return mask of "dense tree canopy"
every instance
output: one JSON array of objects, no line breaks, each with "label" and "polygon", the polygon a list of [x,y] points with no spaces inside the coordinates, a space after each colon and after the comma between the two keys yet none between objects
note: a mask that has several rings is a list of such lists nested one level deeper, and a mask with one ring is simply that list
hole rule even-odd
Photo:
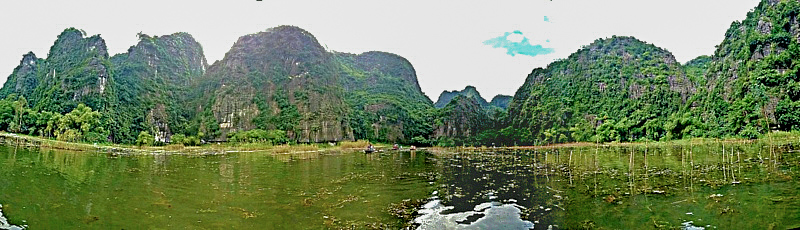
[{"label": "dense tree canopy", "polygon": [[682,65],[666,50],[631,37],[614,37],[595,40],[566,58],[532,70],[513,97],[498,95],[489,103],[471,86],[461,91],[443,92],[436,104],[421,92],[415,70],[409,61],[395,54],[373,51],[356,55],[326,50],[308,31],[292,26],[282,26],[240,37],[222,61],[207,65],[201,46],[186,32],[157,37],[138,33],[139,42],[125,53],[109,56],[103,39],[74,28],[65,29],[57,38],[44,60],[31,53],[25,54],[0,91],[0,130],[35,135],[69,141],[133,143],[148,145],[168,142],[196,146],[210,140],[249,143],[315,142],[365,139],[373,141],[439,145],[497,145],[542,144],[582,141],[600,142],[617,141],[665,140],[697,137],[738,137],[755,138],[773,130],[800,130],[800,61],[800,18],[800,4],[796,1],[768,1],[764,0],[741,22],[733,22],[713,55],[701,56]]}]

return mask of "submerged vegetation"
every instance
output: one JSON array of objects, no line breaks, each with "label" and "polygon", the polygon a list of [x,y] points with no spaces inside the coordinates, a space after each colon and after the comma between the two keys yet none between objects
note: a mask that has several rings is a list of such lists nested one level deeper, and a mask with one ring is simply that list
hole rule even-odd
[{"label": "submerged vegetation", "polygon": [[[696,139],[692,141],[649,144],[617,145],[595,145],[529,149],[443,149],[438,152],[437,192],[432,202],[426,204],[425,218],[416,218],[415,222],[428,227],[464,224],[478,226],[485,223],[522,223],[491,215],[514,204],[521,219],[533,223],[537,229],[683,229],[693,226],[724,229],[791,228],[800,225],[797,190],[800,185],[796,180],[800,159],[797,153],[799,138],[789,142],[773,143],[766,141],[713,141]],[[498,210],[475,212],[486,208]]]},{"label": "submerged vegetation", "polygon": [[[89,152],[81,154],[43,149],[30,151],[23,148],[0,147],[0,175],[7,179],[0,182],[0,200],[11,225],[29,224],[31,228],[88,228],[124,226],[219,226],[256,229],[260,226],[303,226],[309,228],[335,228],[380,229],[410,227],[434,228],[461,225],[480,227],[516,224],[542,229],[680,229],[689,226],[724,229],[798,228],[800,209],[798,202],[799,140],[778,144],[763,140],[714,141],[698,139],[684,142],[596,145],[527,149],[497,148],[440,148],[433,151],[405,151],[365,154],[352,151],[311,151],[331,147],[303,145],[306,151],[282,154],[265,154],[238,151],[223,155],[192,156],[169,154],[136,155],[126,156]],[[339,147],[359,147],[366,143],[344,143]],[[242,143],[243,148],[255,143]],[[110,199],[97,199],[98,194]],[[53,215],[41,215],[42,210]]]}]

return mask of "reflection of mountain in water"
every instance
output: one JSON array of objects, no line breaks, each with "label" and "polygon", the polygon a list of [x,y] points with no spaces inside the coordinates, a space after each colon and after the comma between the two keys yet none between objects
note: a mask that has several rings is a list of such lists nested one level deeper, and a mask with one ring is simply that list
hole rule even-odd
[{"label": "reflection of mountain in water", "polygon": [[430,202],[423,207],[414,221],[422,229],[484,229],[489,226],[494,229],[500,226],[516,229],[580,229],[585,228],[640,229],[643,221],[651,221],[657,228],[708,229],[755,229],[770,224],[791,229],[796,225],[800,204],[797,193],[800,183],[792,180],[797,174],[799,165],[786,159],[797,159],[794,145],[776,146],[764,143],[735,144],[719,143],[700,145],[637,146],[615,147],[586,147],[528,150],[461,150],[457,153],[437,153],[436,191]]}]

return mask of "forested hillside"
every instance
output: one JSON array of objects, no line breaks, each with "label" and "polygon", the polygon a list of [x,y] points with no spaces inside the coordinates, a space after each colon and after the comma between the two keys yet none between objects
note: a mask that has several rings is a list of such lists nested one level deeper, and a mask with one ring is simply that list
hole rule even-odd
[{"label": "forested hillside", "polygon": [[800,64],[800,42],[800,2],[764,0],[741,22],[733,22],[713,55],[699,57],[680,66],[667,51],[631,38],[618,37],[598,40],[567,58],[550,64],[547,69],[535,69],[520,88],[511,105],[510,114],[514,128],[527,129],[509,138],[526,140],[530,143],[547,143],[577,141],[604,141],[667,140],[694,137],[734,137],[755,138],[773,130],[800,130]]},{"label": "forested hillside", "polygon": [[205,75],[198,81],[196,109],[200,112],[195,119],[200,125],[200,130],[209,138],[224,140],[229,133],[254,129],[284,131],[290,139],[305,142],[352,140],[352,132],[348,124],[348,108],[343,99],[343,89],[338,83],[337,67],[333,55],[325,50],[311,34],[299,28],[290,26],[281,26],[261,32],[240,37],[223,59],[211,65]]},{"label": "forested hillside", "polygon": [[421,92],[413,66],[404,58],[393,54],[375,51],[356,55],[325,50],[311,34],[304,30],[291,26],[281,26],[259,33],[241,37],[224,59],[212,65],[199,82],[200,95],[205,95],[197,106],[200,111],[197,120],[202,131],[222,140],[231,133],[254,129],[283,131],[289,139],[304,142],[314,142],[365,139],[389,142],[410,142],[413,137],[425,141],[432,130],[430,117],[431,101]]},{"label": "forested hillside", "polygon": [[513,98],[512,96],[497,94],[499,95],[494,96],[489,103],[490,106],[492,106],[503,109],[507,109],[509,104]]},{"label": "forested hillside", "polygon": [[443,91],[439,96],[437,100],[434,105],[437,108],[442,108],[449,104],[451,100],[460,95],[465,97],[472,98],[477,102],[478,102],[480,106],[485,108],[489,106],[489,104],[480,94],[474,86],[467,85],[464,89],[460,91],[456,90],[450,91]]},{"label": "forested hillside", "polygon": [[115,69],[115,81],[120,105],[114,115],[119,127],[119,131],[114,133],[118,141],[129,143],[135,141],[139,133],[144,131],[154,135],[154,141],[167,142],[173,133],[186,133],[197,134],[197,128],[189,122],[193,118],[194,111],[187,105],[191,95],[187,94],[193,87],[192,82],[204,74],[208,65],[201,46],[192,36],[186,33],[178,33],[162,36],[151,36],[139,33],[139,44],[130,47],[126,53],[115,55],[110,59]]},{"label": "forested hillside", "polygon": [[800,11],[800,4],[796,1],[786,1],[764,0],[752,11],[747,13],[747,18],[741,22],[733,22],[725,34],[725,38],[715,51],[706,74],[708,83],[704,90],[698,94],[697,105],[689,109],[687,117],[692,117],[686,126],[696,123],[703,124],[706,129],[703,136],[717,137],[728,136],[757,137],[770,130],[800,130],[800,60],[800,22],[798,18]]},{"label": "forested hillside", "polygon": [[345,97],[350,107],[350,125],[353,130],[353,134],[356,139],[365,139],[386,142],[427,143],[429,136],[432,131],[432,103],[429,98],[422,93],[417,79],[416,72],[410,62],[401,56],[384,52],[373,51],[357,55],[344,53],[334,53],[341,71],[340,83],[345,89]]},{"label": "forested hillside", "polygon": [[[103,39],[96,35],[88,37],[81,30],[69,28],[59,35],[46,59],[39,59],[32,53],[25,54],[0,91],[0,129],[74,141],[156,144],[170,142],[194,145],[203,141],[236,141],[282,143],[289,141],[316,142],[362,139],[388,142],[427,143],[433,131],[433,103],[421,91],[414,68],[405,58],[389,53],[375,51],[356,55],[326,51],[308,31],[292,26],[281,26],[241,37],[223,59],[208,66],[201,45],[185,32],[157,37],[138,33],[139,42],[126,52],[109,58]],[[75,121],[71,115],[92,114]]]},{"label": "forested hillside", "polygon": [[434,137],[437,139],[440,145],[448,146],[457,145],[470,145],[474,144],[479,133],[488,127],[487,124],[488,122],[487,113],[480,103],[478,97],[471,97],[463,95],[457,95],[449,101],[449,103],[438,111],[435,127]]},{"label": "forested hillside", "polygon": [[529,144],[580,141],[631,141],[643,138],[658,139],[666,135],[664,127],[669,116],[678,111],[681,106],[692,93],[694,88],[671,53],[663,49],[631,37],[614,37],[606,39],[599,39],[571,55],[566,59],[553,62],[546,68],[534,69],[517,92],[509,106],[509,115],[514,129],[519,129],[512,138]]},{"label": "forested hillside", "polygon": [[736,137],[755,138],[774,130],[800,130],[800,3],[793,1],[763,0],[742,22],[733,22],[713,55],[697,57],[681,66],[667,50],[632,37],[620,36],[598,39],[565,58],[532,70],[514,96],[497,95],[488,103],[472,85],[460,91],[443,91],[434,104],[422,91],[413,64],[399,55],[378,51],[352,54],[326,50],[311,33],[295,26],[280,26],[240,37],[222,59],[208,66],[201,45],[185,32],[157,37],[138,33],[139,42],[124,53],[109,57],[105,42],[99,35],[87,36],[84,31],[69,27],[58,35],[46,58],[38,58],[33,52],[25,54],[0,91],[0,130],[35,135],[69,141],[159,144],[168,142],[195,145],[205,141],[264,142],[272,144],[291,142],[320,142],[365,139],[373,141],[439,145],[488,145],[541,144],[583,141],[599,142],[620,141],[667,140],[696,137]]},{"label": "forested hillside", "polygon": [[4,99],[0,103],[0,127],[4,127],[7,131],[18,132],[57,138],[63,140],[78,141],[103,142],[113,140],[111,133],[119,127],[112,115],[118,105],[114,84],[112,67],[104,40],[97,35],[87,37],[84,32],[70,27],[62,32],[51,47],[46,59],[39,59],[32,53],[25,54],[20,64],[8,78],[0,92]]}]

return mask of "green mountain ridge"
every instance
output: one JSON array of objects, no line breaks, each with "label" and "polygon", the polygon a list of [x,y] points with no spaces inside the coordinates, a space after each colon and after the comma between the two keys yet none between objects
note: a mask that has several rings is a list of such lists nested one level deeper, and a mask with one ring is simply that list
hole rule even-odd
[{"label": "green mountain ridge", "polygon": [[756,137],[771,130],[800,130],[800,67],[800,42],[800,22],[797,17],[800,12],[800,3],[793,1],[765,1],[760,2],[754,10],[747,13],[746,19],[740,22],[733,22],[725,34],[725,38],[715,51],[706,74],[708,84],[698,93],[697,106],[687,110],[685,115],[698,118],[691,123],[703,123],[708,130],[708,137],[730,136]]},{"label": "green mountain ridge", "polygon": [[658,139],[666,133],[662,125],[671,114],[675,113],[693,92],[694,86],[685,75],[681,67],[672,54],[663,49],[631,37],[614,36],[606,39],[599,39],[577,51],[565,59],[556,61],[544,68],[534,69],[514,96],[509,108],[509,115],[513,127],[522,130],[515,138],[527,144],[578,141],[631,141],[643,138]]},{"label": "green mountain ridge", "polygon": [[[0,92],[10,107],[24,98],[30,105],[30,114],[50,114],[38,124],[32,121],[19,130],[48,136],[68,130],[66,122],[62,131],[42,131],[59,129],[54,125],[45,125],[83,104],[102,115],[99,127],[105,128],[92,133],[93,141],[132,143],[141,135],[152,135],[155,142],[169,142],[174,133],[206,140],[223,140],[248,130],[281,130],[291,141],[314,142],[367,139],[410,143],[412,138],[425,141],[432,132],[432,101],[422,93],[413,67],[406,59],[394,54],[375,51],[356,55],[326,51],[309,32],[293,26],[281,26],[241,37],[223,59],[208,66],[201,45],[185,32],[156,37],[138,33],[139,42],[126,52],[109,57],[103,39],[96,35],[85,38],[85,32],[72,28],[66,29],[56,40],[47,59],[39,59],[32,53],[25,54],[19,65],[9,77]],[[9,110],[8,121],[12,116],[15,110]],[[82,134],[77,140],[88,141]]]},{"label": "green mountain ridge", "polygon": [[85,104],[94,110],[109,111],[115,102],[112,74],[113,72],[104,40],[98,35],[86,37],[85,32],[70,27],[60,34],[47,55],[44,68],[39,68],[39,81],[29,99],[38,110],[62,113],[67,113],[81,103]]},{"label": "green mountain ridge", "polygon": [[344,53],[334,53],[341,70],[340,84],[345,87],[346,99],[351,106],[350,123],[356,139],[365,139],[389,142],[410,142],[414,138],[419,141],[427,139],[432,130],[432,103],[428,97],[423,94],[417,80],[416,72],[410,62],[401,56],[384,52],[372,51],[356,55]]},{"label": "green mountain ridge", "polygon": [[128,106],[119,106],[115,115],[119,125],[119,131],[115,133],[120,142],[132,142],[136,139],[139,132],[146,131],[154,135],[155,141],[166,142],[173,133],[187,133],[192,131],[189,122],[192,118],[194,111],[185,105],[189,104],[190,90],[193,86],[192,82],[203,75],[208,67],[201,45],[188,33],[177,33],[161,36],[151,36],[139,33],[139,43],[128,49],[126,53],[114,55],[111,59],[115,69],[115,80],[118,91],[120,105]]},{"label": "green mountain ridge", "polygon": [[472,85],[460,91],[444,91],[434,104],[421,90],[414,67],[407,59],[392,53],[377,51],[354,54],[326,50],[311,33],[295,26],[280,26],[240,37],[222,59],[210,65],[206,62],[202,48],[188,33],[159,36],[139,35],[139,42],[124,53],[109,57],[104,41],[99,35],[89,36],[75,28],[66,29],[57,38],[44,60],[31,53],[25,54],[0,91],[0,129],[72,141],[132,143],[171,142],[173,137],[198,145],[200,141],[321,142],[364,139],[373,141],[444,145],[489,145],[540,144],[582,141],[600,142],[615,141],[666,140],[696,137],[740,137],[755,138],[774,130],[800,130],[800,63],[800,3],[794,1],[763,0],[742,22],[733,22],[713,55],[698,57],[681,65],[669,51],[632,37],[619,36],[597,39],[564,59],[554,61],[545,68],[534,68],[513,96],[497,95],[488,103]]},{"label": "green mountain ridge", "polygon": [[259,128],[265,130],[277,129],[286,131],[288,138],[304,142],[313,142],[347,140],[353,139],[348,125],[347,106],[343,99],[343,89],[339,86],[335,60],[332,54],[327,52],[309,32],[296,27],[282,26],[269,29],[265,31],[240,37],[223,59],[211,65],[205,75],[198,79],[198,102],[196,108],[199,113],[200,131],[219,139],[225,139],[228,133]]},{"label": "green mountain ridge", "polygon": [[696,137],[737,137],[754,138],[775,130],[800,130],[800,66],[796,60],[800,60],[800,3],[793,1],[762,0],[741,22],[733,22],[713,55],[699,57],[680,66],[668,51],[621,37],[601,39],[571,55],[566,59],[552,63],[545,69],[534,69],[515,96],[508,113],[513,127],[525,130],[507,137],[511,139],[521,139],[531,143],[549,143],[573,141],[605,141],[666,140]]},{"label": "green mountain ridge", "polygon": [[441,109],[451,102],[454,98],[460,95],[475,99],[483,109],[490,109],[494,107],[502,109],[506,109],[512,97],[507,95],[501,95],[499,94],[492,98],[491,102],[487,102],[480,94],[474,86],[468,85],[463,90],[443,91],[439,96],[437,100],[434,104],[434,107]]},{"label": "green mountain ridge", "polygon": [[501,95],[499,94],[494,97],[493,97],[489,103],[489,105],[499,108],[504,109],[504,110],[508,108],[508,106],[513,98],[512,96],[506,95]]},{"label": "green mountain ridge", "polygon": [[447,105],[439,110],[437,116],[435,123],[434,137],[440,141],[450,141],[454,143],[443,145],[460,145],[464,142],[469,143],[468,139],[473,139],[483,130],[484,130],[488,120],[486,110],[482,107],[478,97],[471,97],[463,95],[457,95],[449,101]]},{"label": "green mountain ridge", "polygon": [[449,104],[452,99],[459,95],[468,97],[473,98],[480,104],[480,106],[485,108],[489,106],[489,104],[480,94],[474,86],[468,85],[463,90],[459,91],[458,90],[448,91],[446,90],[441,93],[434,105],[437,108],[442,108]]}]

